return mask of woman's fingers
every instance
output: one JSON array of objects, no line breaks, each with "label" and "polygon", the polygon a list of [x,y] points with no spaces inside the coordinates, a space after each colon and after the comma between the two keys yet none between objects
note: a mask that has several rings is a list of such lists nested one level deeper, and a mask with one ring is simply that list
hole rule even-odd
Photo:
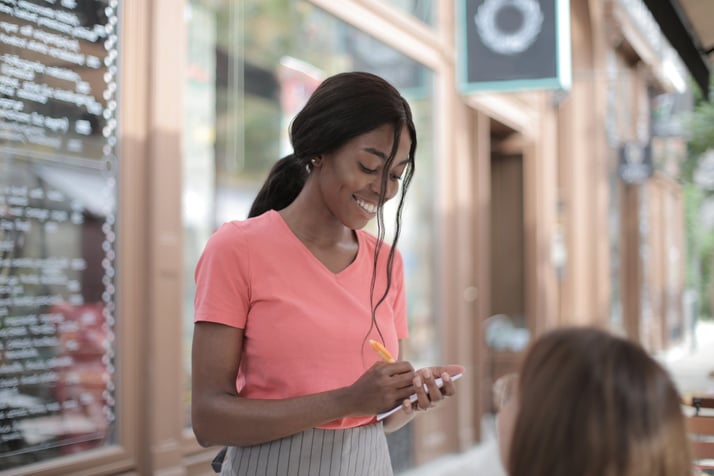
[{"label": "woman's fingers", "polygon": [[[455,394],[456,390],[452,375],[463,372],[463,367],[455,365],[432,367],[421,369],[417,371],[413,381],[414,390],[417,398],[413,405],[413,407],[419,410],[425,410],[431,408],[447,397]],[[441,385],[437,382],[437,377],[442,380]]]},{"label": "woman's fingers", "polygon": [[441,390],[442,394],[446,396],[451,396],[455,394],[455,385],[451,377],[447,372],[442,372],[441,376],[443,383],[443,387]]},{"label": "woman's fingers", "polygon": [[443,397],[434,377],[431,369],[421,369],[416,375],[413,382],[415,391],[417,398],[416,405],[418,409],[425,410],[431,408],[435,403],[440,401]]},{"label": "woman's fingers", "polygon": [[429,396],[424,388],[424,378],[421,372],[417,372],[417,375],[415,376],[413,381],[415,393],[417,397],[417,401],[415,402],[417,409],[425,410],[431,407],[431,401]]},{"label": "woman's fingers", "polygon": [[427,389],[429,400],[434,404],[442,400],[443,398],[442,391],[437,384],[436,379],[431,369],[424,369],[423,375],[424,379]]}]

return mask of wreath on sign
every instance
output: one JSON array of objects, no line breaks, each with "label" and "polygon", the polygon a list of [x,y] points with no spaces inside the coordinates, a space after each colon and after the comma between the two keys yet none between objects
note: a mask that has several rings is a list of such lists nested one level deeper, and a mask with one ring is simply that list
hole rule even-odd
[{"label": "wreath on sign", "polygon": [[[499,54],[510,55],[521,53],[529,48],[533,43],[542,29],[543,15],[541,8],[537,0],[487,0],[479,7],[474,19],[479,34],[485,46]],[[500,29],[496,21],[499,11],[509,7],[518,10],[523,19],[519,29],[512,31],[504,31]]]}]

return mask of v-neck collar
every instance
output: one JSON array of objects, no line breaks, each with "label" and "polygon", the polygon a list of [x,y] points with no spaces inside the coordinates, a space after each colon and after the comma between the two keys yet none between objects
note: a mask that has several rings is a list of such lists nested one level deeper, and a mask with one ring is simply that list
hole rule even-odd
[{"label": "v-neck collar", "polygon": [[343,276],[356,266],[356,263],[360,260],[363,253],[363,245],[362,238],[357,230],[352,230],[357,240],[358,249],[357,253],[352,261],[344,268],[338,272],[334,272],[327,267],[305,244],[293,231],[279,212],[275,210],[271,210],[268,212],[274,215],[273,219],[278,220],[285,229],[290,239],[298,249],[309,257],[310,260],[314,261],[317,266],[321,268],[324,272],[337,278]]}]

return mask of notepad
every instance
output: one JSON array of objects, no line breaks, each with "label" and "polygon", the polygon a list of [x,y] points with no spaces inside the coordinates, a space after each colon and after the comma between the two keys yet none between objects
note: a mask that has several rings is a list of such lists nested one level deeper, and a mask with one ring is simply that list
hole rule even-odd
[{"label": "notepad", "polygon": [[[400,404],[387,411],[377,414],[377,421],[380,421],[391,415],[400,409],[403,406]],[[435,382],[438,388],[443,388],[443,380],[440,378],[436,378]],[[455,381],[462,377],[463,373],[459,373],[451,376],[452,381]],[[412,394],[408,399],[413,403],[417,401],[417,394]],[[426,384],[424,384],[424,388],[428,393],[428,388]]]}]

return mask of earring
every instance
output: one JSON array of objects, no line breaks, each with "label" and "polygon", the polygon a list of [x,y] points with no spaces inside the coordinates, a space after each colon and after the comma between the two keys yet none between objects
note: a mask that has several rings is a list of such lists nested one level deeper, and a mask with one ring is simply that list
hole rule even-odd
[{"label": "earring", "polygon": [[317,162],[315,158],[314,158],[312,160],[311,158],[311,163],[314,167],[315,166]]}]

